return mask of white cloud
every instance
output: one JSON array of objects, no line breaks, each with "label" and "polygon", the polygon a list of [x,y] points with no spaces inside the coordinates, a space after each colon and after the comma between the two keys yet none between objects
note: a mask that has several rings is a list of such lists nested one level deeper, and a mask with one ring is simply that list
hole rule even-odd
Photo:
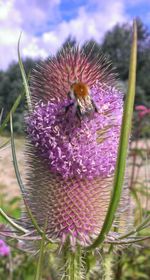
[{"label": "white cloud", "polygon": [[37,0],[15,0],[15,6],[22,16],[23,20],[22,26],[25,31],[30,33],[33,34],[37,33],[42,32],[47,28],[49,24],[56,23],[60,18],[59,8],[60,0],[43,0],[45,1]]},{"label": "white cloud", "polygon": [[137,6],[137,4],[142,4],[140,3],[145,4],[150,4],[149,0],[127,0],[130,5]]},{"label": "white cloud", "polygon": [[[88,39],[93,38],[98,41],[101,40],[105,32],[118,22],[123,22],[127,20],[127,16],[125,12],[124,0],[113,1],[111,0],[102,2],[97,0],[94,1],[95,5],[95,9],[90,9],[90,0],[88,1],[86,6],[79,7],[78,10],[77,16],[68,21],[64,20],[61,20],[61,12],[59,8],[60,0],[47,0],[43,1],[37,0],[19,0],[21,1],[13,0],[5,0],[0,5],[0,23],[1,27],[0,32],[0,48],[1,56],[0,67],[5,69],[10,62],[17,59],[17,43],[20,32],[23,31],[23,34],[21,42],[21,52],[23,56],[29,56],[34,58],[39,56],[45,58],[46,56],[56,52],[56,51],[70,34],[81,43]],[[38,30],[40,30],[40,34],[36,35]],[[50,29],[48,31],[48,23]]]},{"label": "white cloud", "polygon": [[[38,28],[38,25],[45,25],[48,17],[47,10],[44,11],[44,8],[53,13],[56,9],[59,3],[59,0],[44,1],[44,5],[40,5],[42,1],[37,1],[33,0],[32,1],[22,0],[19,1],[15,0],[2,0],[0,3],[0,51],[1,55],[0,66],[1,69],[6,69],[9,63],[14,60],[17,60],[17,44],[20,33],[23,32],[21,43],[22,47],[22,54],[25,56],[29,56],[34,58],[39,56],[42,57],[46,57],[48,54],[45,49],[41,46],[40,38],[34,35],[34,30]],[[40,3],[38,7],[38,2]]]},{"label": "white cloud", "polygon": [[0,49],[1,57],[0,66],[1,68],[5,68],[9,62],[15,58],[16,57],[15,52],[17,41],[18,40],[20,31],[21,31],[19,27],[20,27],[22,21],[20,13],[14,8],[14,1],[12,0],[8,0],[0,2],[0,27],[1,25],[0,32]]},{"label": "white cloud", "polygon": [[29,38],[27,34],[25,38],[21,47],[21,52],[24,57],[26,56],[30,57],[29,56],[33,58],[41,57],[42,58],[46,58],[48,56],[48,52],[41,46],[40,45],[40,41],[38,40],[41,40],[35,37],[31,37],[29,41]]},{"label": "white cloud", "polygon": [[98,41],[100,41],[107,30],[111,28],[118,22],[123,22],[127,20],[127,16],[124,13],[124,7],[121,3],[117,2],[115,2],[113,6],[106,5],[103,10],[93,11],[94,12],[87,11],[85,7],[83,7],[79,8],[77,17],[67,22],[68,21],[63,21],[55,27],[55,29],[49,32],[44,33],[41,38],[46,47],[48,45],[50,50],[54,52],[54,48],[56,48],[60,46],[69,35],[71,35],[77,39],[79,43],[82,43],[87,40],[92,38]]}]

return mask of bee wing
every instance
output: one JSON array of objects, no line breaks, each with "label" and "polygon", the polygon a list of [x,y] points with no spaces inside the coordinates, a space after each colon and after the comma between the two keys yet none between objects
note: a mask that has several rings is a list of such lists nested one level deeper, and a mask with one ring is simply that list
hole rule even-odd
[{"label": "bee wing", "polygon": [[98,112],[98,108],[97,107],[91,96],[91,90],[89,88],[88,91],[90,99],[91,105],[95,111],[96,112]]},{"label": "bee wing", "polygon": [[68,98],[72,100],[75,100],[75,96],[73,91],[71,89],[68,93]]}]

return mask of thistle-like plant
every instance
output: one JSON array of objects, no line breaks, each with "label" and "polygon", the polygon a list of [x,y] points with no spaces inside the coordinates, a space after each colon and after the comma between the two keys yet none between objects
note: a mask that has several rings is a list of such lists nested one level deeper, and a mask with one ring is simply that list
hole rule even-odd
[{"label": "thistle-like plant", "polygon": [[[82,49],[67,46],[55,56],[37,66],[31,77],[31,85],[29,89],[19,52],[19,61],[27,98],[28,110],[25,117],[26,133],[26,179],[24,184],[20,176],[17,162],[13,135],[12,114],[10,114],[11,126],[11,139],[13,160],[16,174],[22,193],[26,208],[23,213],[21,221],[15,222],[6,215],[1,208],[1,213],[17,231],[16,233],[2,231],[2,234],[21,240],[20,247],[40,254],[37,268],[36,279],[41,279],[41,265],[45,248],[49,251],[51,263],[50,270],[57,269],[56,258],[59,268],[58,279],[99,279],[103,269],[105,279],[111,279],[111,260],[113,249],[115,245],[129,244],[142,239],[136,234],[149,223],[149,217],[145,220],[134,230],[131,224],[130,219],[131,210],[127,187],[124,183],[124,177],[135,91],[136,51],[136,23],[134,23],[133,41],[131,53],[131,60],[128,93],[123,111],[123,95],[118,88],[115,75],[106,59],[102,56],[93,58],[92,50],[87,54],[86,48]],[[101,258],[102,253],[103,264],[100,269]],[[99,278],[94,278],[96,272]]]}]

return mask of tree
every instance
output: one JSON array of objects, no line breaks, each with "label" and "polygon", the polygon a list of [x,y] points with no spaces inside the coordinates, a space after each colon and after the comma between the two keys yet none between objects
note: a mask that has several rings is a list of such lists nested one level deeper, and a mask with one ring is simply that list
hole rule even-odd
[{"label": "tree", "polygon": [[[129,64],[129,60],[131,41],[131,26],[128,24],[124,24],[122,25],[117,25],[110,31],[106,33],[104,40],[102,43],[102,48],[103,52],[107,53],[115,66],[116,66],[120,79],[127,82],[128,76]],[[150,77],[148,74],[150,71],[150,33],[148,29],[142,22],[138,17],[137,21],[138,33],[138,53],[137,76],[137,86],[136,103],[141,104],[148,105],[150,98]]]},{"label": "tree", "polygon": [[[4,108],[3,118],[7,115],[16,99],[23,89],[23,85],[20,70],[18,63],[15,63],[11,64],[6,72],[1,71],[0,74],[0,108]],[[23,120],[23,115],[22,113],[24,109],[24,103],[22,102],[17,109],[17,110],[14,116],[14,131],[18,133],[22,133],[23,131],[23,125],[21,121]],[[35,64],[35,61],[31,60],[32,59],[27,58],[23,63],[27,74],[30,73]]]}]

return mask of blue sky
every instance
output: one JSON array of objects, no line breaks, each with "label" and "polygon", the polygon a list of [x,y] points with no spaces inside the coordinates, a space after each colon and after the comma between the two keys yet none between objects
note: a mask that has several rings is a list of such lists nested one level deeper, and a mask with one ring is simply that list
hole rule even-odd
[{"label": "blue sky", "polygon": [[44,58],[51,54],[54,54],[69,35],[72,35],[81,44],[85,41],[92,38],[99,42],[103,39],[104,34],[117,23],[132,22],[133,18],[137,16],[141,17],[144,23],[150,28],[150,0],[71,0],[0,0],[0,69],[6,69],[7,67],[12,61],[17,60],[17,43],[20,32],[22,31],[21,48],[21,55],[24,57],[28,56],[34,58],[39,57]]}]

